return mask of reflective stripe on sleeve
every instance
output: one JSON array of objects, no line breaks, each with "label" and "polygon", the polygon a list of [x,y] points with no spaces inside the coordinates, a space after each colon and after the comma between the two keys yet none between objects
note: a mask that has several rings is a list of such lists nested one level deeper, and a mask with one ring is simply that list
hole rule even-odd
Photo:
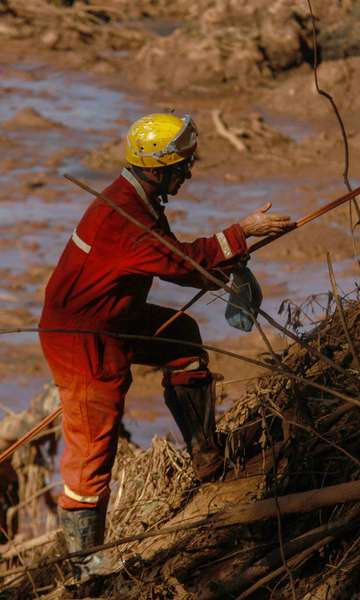
[{"label": "reflective stripe on sleeve", "polygon": [[99,499],[99,496],[83,496],[79,495],[74,492],[65,484],[64,485],[64,494],[70,499],[85,503],[97,503]]},{"label": "reflective stripe on sleeve", "polygon": [[231,258],[234,254],[228,241],[224,233],[225,232],[218,232],[217,234],[216,232],[216,237],[221,249],[225,259],[227,259]]},{"label": "reflective stripe on sleeve", "polygon": [[72,240],[78,247],[79,248],[86,253],[89,253],[91,249],[91,245],[88,244],[81,239],[78,235],[75,229],[72,235]]}]

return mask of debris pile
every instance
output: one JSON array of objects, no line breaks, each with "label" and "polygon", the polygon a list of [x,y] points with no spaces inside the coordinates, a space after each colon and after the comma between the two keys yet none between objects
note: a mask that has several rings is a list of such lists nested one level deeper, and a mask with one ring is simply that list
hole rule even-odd
[{"label": "debris pile", "polygon": [[[124,58],[131,69],[124,69],[123,76],[140,89],[203,92],[209,86],[247,91],[263,84],[270,85],[272,80],[288,70],[313,62],[312,37],[312,26],[307,3],[302,0],[291,2],[287,0],[260,0],[250,3],[245,0],[202,0],[196,3],[185,0],[173,2],[143,0],[136,2],[125,0],[100,3],[96,1],[48,0],[1,0],[0,5],[0,37],[9,40],[29,40],[35,38],[42,49],[68,52],[67,62],[79,67],[95,66],[98,73],[113,73],[123,67]],[[336,60],[360,55],[360,46],[354,25],[360,18],[357,0],[348,0],[340,3],[317,2],[316,15],[318,19],[319,56],[321,60]]]},{"label": "debris pile", "polygon": [[0,3],[0,36],[13,40],[29,39],[35,37],[42,48],[60,51],[66,51],[79,49],[90,55],[102,51],[128,51],[140,48],[144,42],[151,34],[131,24],[124,25],[123,20],[124,12],[115,4],[98,8],[91,3],[73,2],[47,2],[43,0],[7,0]]},{"label": "debris pile", "polygon": [[[57,568],[37,568],[31,572],[31,581],[26,574],[12,586],[3,579],[1,590],[11,592],[13,598],[30,597],[32,589],[53,586],[49,598],[97,596],[131,599],[170,598],[178,599],[263,598],[326,598],[337,599],[354,598],[359,585],[360,462],[359,457],[360,396],[359,367],[360,345],[360,303],[344,299],[334,314],[326,316],[312,332],[305,335],[281,354],[271,354],[263,359],[270,372],[251,382],[244,393],[218,423],[219,430],[227,433],[224,473],[221,481],[200,486],[195,482],[187,452],[175,448],[169,441],[155,438],[151,449],[140,449],[125,441],[121,442],[113,474],[113,492],[108,518],[108,541],[116,544],[108,552],[114,566],[113,572],[96,583],[96,594],[90,582],[72,596],[64,590],[62,579],[68,572],[67,560],[60,562]],[[21,556],[22,564],[31,565],[63,551],[58,542],[49,549],[48,537],[47,544]],[[116,540],[133,535],[136,539],[120,544]]]},{"label": "debris pile", "polygon": [[[143,68],[133,74],[142,78],[142,84],[150,89],[163,88],[177,90],[203,91],[209,85],[228,87],[244,92],[262,83],[269,85],[274,78],[295,67],[313,62],[312,38],[312,26],[306,2],[282,0],[269,3],[263,0],[257,2],[218,0],[214,2],[205,1],[193,4],[187,20],[170,36],[150,40],[139,50],[136,59]],[[319,19],[322,35],[321,52],[332,59],[358,54],[357,44],[351,35],[351,43],[347,42],[345,34],[340,35],[344,27],[349,29],[353,18],[357,18],[357,2],[349,2],[330,9],[324,2],[316,6],[316,15]],[[334,33],[341,42],[341,49],[335,50]],[[172,63],[172,69],[164,69],[164,59]],[[147,77],[142,77],[145,69]],[[328,43],[332,48],[327,51]]]},{"label": "debris pile", "polygon": [[[22,446],[17,450],[11,459],[1,463],[0,517],[1,541],[12,540],[19,530],[18,541],[38,535],[39,532],[55,526],[56,505],[50,492],[55,487],[48,482],[54,472],[54,460],[60,435],[60,424],[53,423],[51,427],[42,432],[31,444]],[[17,441],[60,404],[57,388],[53,385],[47,385],[41,393],[34,397],[28,409],[18,413],[9,412],[0,423],[0,452],[4,451]],[[44,511],[44,506],[48,507],[49,511]]]}]

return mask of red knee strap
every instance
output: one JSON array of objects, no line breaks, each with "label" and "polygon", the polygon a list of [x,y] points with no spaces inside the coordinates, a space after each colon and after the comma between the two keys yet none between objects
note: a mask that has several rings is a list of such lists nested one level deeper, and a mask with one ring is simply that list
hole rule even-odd
[{"label": "red knee strap", "polygon": [[202,385],[212,382],[212,374],[206,369],[202,370],[184,371],[169,371],[165,372],[162,383],[164,387],[170,386],[185,385]]},{"label": "red knee strap", "polygon": [[190,369],[188,370],[206,369],[208,362],[208,356],[204,354],[199,356],[200,355],[182,357],[172,360],[168,362],[164,365],[164,369],[172,371],[180,371]]}]

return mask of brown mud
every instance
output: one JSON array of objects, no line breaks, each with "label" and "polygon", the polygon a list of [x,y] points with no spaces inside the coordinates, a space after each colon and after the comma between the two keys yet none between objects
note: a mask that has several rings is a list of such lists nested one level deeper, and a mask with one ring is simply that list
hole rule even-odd
[{"label": "brown mud", "polygon": [[[181,240],[211,234],[271,200],[275,210],[299,218],[346,191],[342,178],[344,167],[344,146],[334,112],[327,100],[316,93],[311,63],[313,58],[311,21],[305,2],[226,1],[174,2],[106,2],[106,7],[94,2],[59,2],[4,0],[0,3],[1,78],[0,135],[0,221],[1,327],[36,326],[47,279],[73,227],[90,199],[64,182],[63,173],[69,171],[100,189],[119,173],[124,136],[129,123],[144,112],[172,109],[192,113],[199,127],[200,145],[192,181],[168,205],[168,215]],[[255,254],[250,263],[263,287],[265,310],[284,323],[287,308],[280,317],[276,312],[285,298],[294,312],[312,294],[324,293],[323,297],[310,301],[299,315],[306,328],[314,323],[327,305],[328,277],[325,253],[330,252],[338,284],[344,294],[350,293],[358,279],[348,207],[342,207]],[[350,175],[353,186],[360,184],[355,168],[360,156],[360,135],[358,131],[359,96],[357,82],[360,48],[356,34],[360,11],[356,1],[326,3],[314,0],[320,59],[319,84],[332,95],[344,119],[350,150]],[[0,354],[1,402],[6,409],[22,410],[50,376],[34,335],[4,336]],[[160,372],[136,366],[133,386],[128,396],[125,423],[141,446],[148,447],[153,434],[179,436],[160,398]],[[224,303],[210,295],[192,311],[202,327],[204,339],[214,341],[218,346],[254,357],[268,350],[257,332],[245,336],[228,327],[224,319]],[[225,385],[218,384],[220,414],[236,400],[260,369],[211,353],[211,369],[224,375]],[[191,297],[191,291],[154,285],[153,299],[179,308]],[[266,330],[276,352],[288,344],[277,330]],[[165,596],[155,591],[153,597],[187,597],[180,594]],[[225,139],[222,127],[231,135]]]}]

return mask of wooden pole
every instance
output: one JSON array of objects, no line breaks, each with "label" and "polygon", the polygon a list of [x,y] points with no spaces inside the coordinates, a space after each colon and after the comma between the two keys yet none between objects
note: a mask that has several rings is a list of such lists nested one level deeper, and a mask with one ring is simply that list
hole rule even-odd
[{"label": "wooden pole", "polygon": [[251,253],[267,245],[273,241],[294,230],[299,228],[332,210],[360,195],[360,187],[357,188],[341,197],[338,198],[321,207],[317,210],[306,215],[297,221],[296,220],[294,228],[275,235],[268,236],[251,245],[248,251]]},{"label": "wooden pole", "polygon": [[[248,249],[248,253],[251,254],[257,250],[265,246],[296,229],[298,229],[304,225],[330,211],[360,195],[360,187],[357,188],[341,197],[334,200],[315,211],[306,215],[294,223],[294,227],[290,229],[275,235],[270,235],[265,237],[251,245]],[[203,290],[199,292],[176,313],[171,318],[171,323],[186,310],[195,304],[207,291]],[[167,322],[161,326],[165,329]]]}]

